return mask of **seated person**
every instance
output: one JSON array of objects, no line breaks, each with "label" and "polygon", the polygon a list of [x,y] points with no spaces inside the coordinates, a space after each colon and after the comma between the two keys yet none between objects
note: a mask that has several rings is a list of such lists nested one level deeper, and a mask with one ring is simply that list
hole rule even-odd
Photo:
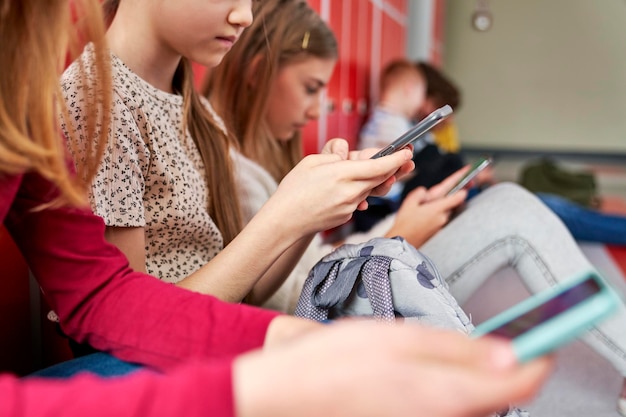
[{"label": "seated person", "polygon": [[[301,158],[301,128],[308,121],[320,117],[323,90],[329,81],[338,56],[337,44],[332,32],[320,17],[303,2],[296,0],[282,0],[278,9],[278,0],[265,0],[255,4],[255,21],[220,64],[209,73],[204,91],[219,114],[224,115],[227,126],[231,126],[242,151],[234,156],[244,218],[249,219],[259,210],[265,210],[267,203],[285,179],[285,175]],[[499,184],[489,188],[468,202],[451,221],[451,211],[464,203],[466,191],[445,197],[463,170],[431,188],[418,187],[406,197],[397,213],[386,218],[366,234],[351,234],[345,241],[359,243],[377,236],[402,236],[434,262],[453,295],[461,305],[494,273],[505,267],[512,267],[532,293],[540,291],[592,267],[563,224],[532,194],[514,184]],[[332,245],[324,245],[316,235],[291,274],[266,305],[291,313],[294,308],[309,270],[323,256],[333,249]],[[622,306],[619,314],[586,335],[585,341],[611,362],[621,375],[626,375],[626,334],[623,330],[626,312]],[[247,83],[231,82],[241,78]]]},{"label": "seated person", "polygon": [[[579,240],[611,244],[626,245],[626,216],[615,214],[604,213],[595,209],[586,207],[554,194],[544,193],[536,193],[539,199],[546,205],[561,219],[575,239]],[[461,98],[461,91],[444,73],[431,64],[419,61],[416,65],[424,75],[428,86],[423,106],[418,113],[418,118],[445,104],[449,104],[456,110],[460,106]],[[458,136],[458,132],[453,118],[448,118],[446,121],[433,129],[435,141],[442,153],[455,154],[461,159],[461,143]],[[478,188],[484,188],[496,182],[491,169],[480,174],[477,180]],[[448,169],[443,168],[433,176],[435,181],[450,174]],[[414,159],[419,170],[420,161]],[[411,183],[414,179],[410,179],[406,182]]]},{"label": "seated person", "polygon": [[[374,146],[384,147],[413,127],[416,120],[420,120],[439,107],[448,104],[454,109],[456,104],[452,99],[443,103],[434,101],[429,95],[429,80],[422,71],[411,62],[405,59],[396,59],[387,64],[383,69],[380,79],[380,98],[360,132],[358,145],[361,149]],[[390,194],[382,198],[378,197],[368,199],[369,209],[354,216],[354,228],[358,231],[367,231],[375,224],[390,213],[395,212],[406,195],[419,186],[429,188],[439,183],[449,176],[463,167],[464,163],[458,155],[441,152],[435,143],[436,137],[432,132],[446,123],[446,119],[437,126],[413,143],[414,161],[417,167],[414,173],[395,185]],[[428,107],[429,112],[421,112]]]},{"label": "seated person", "polygon": [[[220,38],[223,34],[222,23],[228,21],[240,31],[252,22],[251,5],[229,6],[230,2],[207,3],[217,10],[207,14],[207,21],[198,24],[204,31],[184,31],[172,41],[171,27],[187,27],[187,13],[173,13],[163,25],[161,3],[107,0],[103,3],[110,23],[107,33],[109,43],[115,101],[109,114],[96,116],[113,120],[113,128],[104,135],[92,137],[81,134],[87,126],[98,122],[87,110],[86,103],[99,92],[98,80],[82,74],[81,67],[92,67],[95,58],[90,44],[62,76],[62,95],[71,111],[63,126],[80,173],[94,173],[89,189],[92,209],[105,220],[107,239],[123,251],[134,269],[147,272],[167,282],[231,302],[240,302],[245,299],[255,304],[264,302],[283,281],[315,233],[344,223],[370,193],[383,195],[392,183],[412,169],[413,164],[402,155],[394,155],[386,161],[371,160],[363,153],[345,153],[339,161],[330,149],[295,166],[262,212],[243,227],[230,156],[232,149],[230,134],[207,101],[201,98],[193,86],[191,59],[210,67],[218,64],[229,50],[220,45],[208,52],[195,50],[199,36]],[[97,146],[106,141],[103,158],[94,166],[88,158],[92,146]],[[355,165],[353,158],[367,159]],[[331,193],[337,198],[333,201],[325,197]]]}]

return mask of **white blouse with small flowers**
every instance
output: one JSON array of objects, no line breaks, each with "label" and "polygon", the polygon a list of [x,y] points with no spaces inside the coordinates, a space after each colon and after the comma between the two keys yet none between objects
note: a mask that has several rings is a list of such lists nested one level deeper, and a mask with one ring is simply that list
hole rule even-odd
[{"label": "white blouse with small flowers", "polygon": [[[183,96],[164,92],[152,86],[130,70],[119,58],[112,56],[114,98],[107,147],[98,172],[91,186],[90,202],[95,213],[103,218],[107,226],[124,227],[143,227],[145,231],[146,268],[148,273],[168,282],[180,281],[213,258],[223,247],[222,235],[207,212],[208,192],[203,163],[199,152],[188,132],[183,132]],[[88,115],[83,108],[85,94],[95,94],[90,87],[98,84],[89,79],[83,84],[76,61],[62,75],[62,89],[70,114],[71,126],[62,126],[66,133],[70,130],[78,133],[82,142],[91,139],[80,135]],[[79,144],[69,148],[78,165],[84,160],[84,151]],[[80,58],[87,69],[92,65],[92,51],[88,47]],[[221,120],[205,100],[207,106],[222,128]]]}]

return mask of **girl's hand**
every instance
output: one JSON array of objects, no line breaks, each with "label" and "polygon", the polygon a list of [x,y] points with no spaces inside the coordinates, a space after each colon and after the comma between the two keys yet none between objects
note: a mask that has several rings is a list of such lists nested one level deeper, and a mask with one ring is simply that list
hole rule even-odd
[{"label": "girl's hand", "polygon": [[[343,159],[354,160],[369,160],[374,154],[380,150],[376,148],[370,148],[362,150],[349,151],[348,143],[343,139],[336,138],[328,141],[323,148],[321,153],[333,153],[339,156]],[[384,196],[389,192],[393,184],[413,171],[415,167],[414,163],[412,161],[402,165],[386,182],[375,188],[371,191],[370,195],[375,196]],[[412,146],[410,145],[403,149],[403,151],[410,151],[412,155]],[[363,210],[367,208],[366,202],[362,202],[366,205],[358,208],[359,210]]]},{"label": "girl's hand", "polygon": [[454,187],[469,170],[471,166],[467,165],[460,169],[448,177],[438,184],[433,186],[429,189],[426,198],[427,201],[431,201],[439,199],[445,197],[448,192]]},{"label": "girl's hand", "polygon": [[280,224],[286,228],[283,232],[297,232],[300,236],[329,229],[345,223],[349,220],[356,209],[363,209],[367,207],[365,200],[370,195],[382,195],[387,192],[398,176],[403,175],[414,166],[411,160],[412,154],[409,150],[403,150],[379,159],[368,159],[375,152],[350,153],[344,140],[334,140],[327,144],[322,153],[307,156],[283,179],[274,195],[263,207],[259,213],[271,213],[275,220],[280,218]]},{"label": "girl's hand", "polygon": [[[448,223],[453,210],[463,204],[467,195],[466,191],[462,190],[450,196],[445,196],[430,200],[428,198],[430,193],[423,187],[419,187],[408,194],[397,212],[394,224],[385,237],[401,236],[417,249]],[[438,196],[438,190],[432,194]]]}]

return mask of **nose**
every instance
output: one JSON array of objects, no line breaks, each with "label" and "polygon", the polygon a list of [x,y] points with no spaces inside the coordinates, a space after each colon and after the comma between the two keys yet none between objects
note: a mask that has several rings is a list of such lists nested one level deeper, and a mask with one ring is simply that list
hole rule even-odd
[{"label": "nose", "polygon": [[236,4],[231,11],[228,16],[228,21],[230,24],[242,27],[247,27],[251,25],[253,20],[252,5],[252,0],[239,0]]},{"label": "nose", "polygon": [[315,98],[314,100],[308,108],[307,111],[307,118],[311,120],[315,120],[319,119],[320,115],[321,104],[323,100],[323,93],[320,92]]}]

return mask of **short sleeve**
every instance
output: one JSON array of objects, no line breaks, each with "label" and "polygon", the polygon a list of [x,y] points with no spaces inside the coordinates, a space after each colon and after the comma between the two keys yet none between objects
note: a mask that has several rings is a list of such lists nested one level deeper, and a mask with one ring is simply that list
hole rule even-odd
[{"label": "short sleeve", "polygon": [[[148,121],[144,118],[146,126],[140,127],[137,121],[143,119],[132,114],[139,110],[129,101],[114,93],[110,125],[106,135],[98,128],[97,140],[107,140],[107,145],[90,189],[90,201],[93,211],[104,220],[107,226],[128,227],[142,227],[146,225],[143,199],[145,188],[144,179],[150,164],[150,151],[140,132],[149,130]],[[69,124],[63,124],[64,133],[74,138],[74,140],[68,140],[68,146],[76,165],[84,164],[86,160],[85,145],[94,138],[86,137],[85,127],[89,116],[85,111],[85,94],[96,94],[89,87],[94,84],[87,79],[83,84],[77,66],[73,65],[64,74],[62,80],[62,90],[69,113]]]}]

